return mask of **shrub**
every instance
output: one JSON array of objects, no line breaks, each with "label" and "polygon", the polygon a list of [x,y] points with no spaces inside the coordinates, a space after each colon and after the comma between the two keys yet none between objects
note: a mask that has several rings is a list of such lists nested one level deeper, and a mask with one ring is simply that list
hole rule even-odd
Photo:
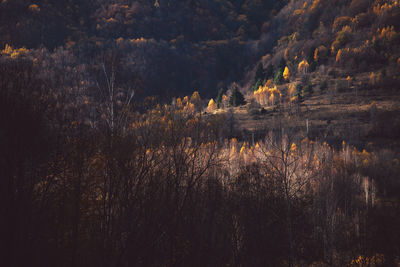
[{"label": "shrub", "polygon": [[319,86],[321,92],[324,92],[328,87],[328,82],[325,80],[320,84],[320,88]]},{"label": "shrub", "polygon": [[335,84],[335,88],[336,92],[341,93],[346,92],[348,88],[346,81],[341,80],[337,80]]},{"label": "shrub", "polygon": [[337,74],[336,70],[332,69],[328,71],[328,75],[332,77],[332,78],[336,78]]},{"label": "shrub", "polygon": [[304,95],[311,96],[313,93],[313,88],[311,84],[306,84],[308,85],[305,85],[303,90],[304,94]]}]

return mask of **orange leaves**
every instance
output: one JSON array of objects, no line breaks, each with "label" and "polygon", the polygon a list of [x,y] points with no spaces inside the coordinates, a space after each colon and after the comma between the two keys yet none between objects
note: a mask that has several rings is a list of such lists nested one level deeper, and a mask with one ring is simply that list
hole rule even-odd
[{"label": "orange leaves", "polygon": [[312,11],[318,8],[321,1],[322,0],[314,0],[310,8],[310,11]]},{"label": "orange leaves", "polygon": [[378,254],[378,253],[370,257],[359,256],[358,258],[351,261],[351,262],[348,266],[354,267],[357,266],[383,266],[383,265],[385,262],[385,258],[383,254]]},{"label": "orange leaves", "polygon": [[108,23],[114,23],[118,21],[115,19],[115,18],[111,17],[105,21]]},{"label": "orange leaves", "polygon": [[116,39],[116,43],[119,45],[121,45],[123,43],[124,39],[125,38],[119,37],[120,38]]},{"label": "orange leaves", "polygon": [[290,102],[296,102],[298,100],[298,96],[294,96],[290,98]]},{"label": "orange leaves", "polygon": [[37,4],[31,4],[30,6],[29,4],[29,9],[31,12],[35,12],[36,13],[40,12],[40,8],[39,7]]},{"label": "orange leaves", "polygon": [[194,106],[195,110],[200,111],[202,107],[201,108],[202,104],[202,101],[200,95],[198,91],[194,91],[196,92],[193,92],[192,97],[191,95],[190,101]]},{"label": "orange leaves", "polygon": [[378,27],[377,33],[379,38],[383,39],[384,40],[389,41],[389,42],[393,40],[397,37],[398,37],[398,33],[395,31],[394,26],[389,26],[382,28],[381,31]]},{"label": "orange leaves", "polygon": [[142,37],[135,39],[131,39],[130,42],[132,44],[142,44],[147,42],[147,39],[146,39]]},{"label": "orange leaves", "polygon": [[308,60],[303,59],[298,65],[298,71],[303,73],[307,73],[310,65],[309,64],[307,61]]},{"label": "orange leaves", "polygon": [[334,22],[332,26],[333,30],[337,31],[345,26],[347,26],[351,24],[352,22],[352,18],[347,16],[343,16],[341,17],[337,17]]},{"label": "orange leaves", "polygon": [[336,62],[339,62],[341,58],[342,53],[342,49],[339,49],[336,56]]},{"label": "orange leaves", "polygon": [[13,49],[10,45],[6,44],[5,47],[0,53],[4,55],[8,55],[9,57],[13,59],[18,58],[18,57],[27,55],[29,52],[29,50],[24,47],[20,48]]},{"label": "orange leaves", "polygon": [[370,84],[375,84],[377,79],[375,73],[373,72],[372,71],[369,77],[369,80]]},{"label": "orange leaves", "polygon": [[195,103],[196,102],[201,101],[201,98],[199,93],[197,92],[199,91],[195,91],[195,93],[194,91],[191,97],[191,101]]},{"label": "orange leaves", "polygon": [[296,151],[297,147],[296,143],[293,142],[291,145],[290,150],[292,151]]},{"label": "orange leaves", "polygon": [[187,102],[187,103],[184,107],[183,111],[189,114],[191,114],[195,113],[195,108],[194,104],[193,104],[189,102]]},{"label": "orange leaves", "polygon": [[319,57],[318,56],[318,48],[316,48],[314,52],[314,56],[313,57],[315,62],[318,62]]},{"label": "orange leaves", "polygon": [[319,61],[325,59],[328,55],[328,49],[324,46],[323,45],[319,46],[319,47],[315,49],[314,54],[314,61],[318,62]]},{"label": "orange leaves", "polygon": [[295,83],[291,83],[290,85],[289,83],[288,91],[288,95],[291,96],[295,93],[296,88],[296,84]]},{"label": "orange leaves", "polygon": [[10,45],[6,44],[5,47],[1,52],[3,54],[11,54],[13,51],[12,47]]},{"label": "orange leaves", "polygon": [[389,1],[383,4],[379,4],[379,3],[375,6],[373,8],[373,12],[378,15],[382,15],[384,13],[391,11],[392,9],[399,8],[399,1]]}]

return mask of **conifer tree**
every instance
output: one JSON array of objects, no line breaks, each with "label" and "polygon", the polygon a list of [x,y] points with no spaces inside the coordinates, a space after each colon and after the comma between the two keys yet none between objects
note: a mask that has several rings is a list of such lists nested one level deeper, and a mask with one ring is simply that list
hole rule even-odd
[{"label": "conifer tree", "polygon": [[237,106],[245,104],[245,101],[242,93],[235,87],[232,92],[232,94],[230,98],[229,103],[232,106],[237,107]]}]

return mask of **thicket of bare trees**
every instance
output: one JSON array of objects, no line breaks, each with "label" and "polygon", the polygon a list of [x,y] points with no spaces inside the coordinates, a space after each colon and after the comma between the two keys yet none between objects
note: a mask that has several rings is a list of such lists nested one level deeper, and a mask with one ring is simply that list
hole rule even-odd
[{"label": "thicket of bare trees", "polygon": [[342,266],[361,262],[390,265],[399,260],[399,186],[398,173],[400,166],[392,151],[360,152],[344,144],[341,151],[334,150],[327,145],[301,138],[288,132],[266,134],[265,139],[253,144],[224,138],[229,130],[229,124],[223,127],[225,119],[217,116],[201,117],[194,109],[189,97],[174,105],[157,106],[141,114],[132,110],[132,91],[119,86],[110,65],[104,64],[102,79],[92,89],[104,92],[103,105],[86,99],[85,93],[88,89],[78,82],[71,82],[68,90],[49,87],[50,82],[39,79],[29,62],[19,61],[2,61],[1,68],[0,127],[1,161],[1,243],[2,261],[7,266],[298,266],[312,265]]}]

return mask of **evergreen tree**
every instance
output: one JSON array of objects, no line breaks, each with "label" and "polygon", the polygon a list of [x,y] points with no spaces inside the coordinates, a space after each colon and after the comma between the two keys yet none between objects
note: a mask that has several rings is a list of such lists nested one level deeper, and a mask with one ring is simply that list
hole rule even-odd
[{"label": "evergreen tree", "polygon": [[262,84],[262,80],[257,80],[255,84],[251,87],[251,90],[254,91],[258,90],[259,86],[263,85]]},{"label": "evergreen tree", "polygon": [[257,82],[259,80],[261,80],[261,82],[264,78],[264,71],[262,63],[259,63],[257,67],[254,81]]},{"label": "evergreen tree", "polygon": [[274,81],[276,84],[280,84],[283,80],[283,69],[279,69],[275,72]]},{"label": "evergreen tree", "polygon": [[313,90],[312,85],[309,84],[305,86],[303,91],[304,93],[304,95],[311,96],[313,94]]},{"label": "evergreen tree", "polygon": [[303,91],[302,93],[303,86],[300,84],[299,83],[296,87],[296,91],[294,95],[294,96],[298,98],[298,102],[301,103],[303,100]]},{"label": "evergreen tree", "polygon": [[224,93],[225,90],[222,88],[220,88],[218,92],[218,94],[216,98],[216,101],[215,101],[218,107],[220,108],[221,106],[222,101],[222,97]]},{"label": "evergreen tree", "polygon": [[277,69],[282,71],[282,73],[284,69],[287,65],[287,64],[284,58],[282,57],[277,67]]},{"label": "evergreen tree", "polygon": [[269,64],[265,71],[265,80],[267,80],[273,78],[274,71],[274,67],[271,63],[270,66]]},{"label": "evergreen tree", "polygon": [[236,88],[234,88],[232,92],[232,94],[229,100],[229,104],[232,106],[237,107],[237,106],[245,104],[245,102],[243,94]]}]

